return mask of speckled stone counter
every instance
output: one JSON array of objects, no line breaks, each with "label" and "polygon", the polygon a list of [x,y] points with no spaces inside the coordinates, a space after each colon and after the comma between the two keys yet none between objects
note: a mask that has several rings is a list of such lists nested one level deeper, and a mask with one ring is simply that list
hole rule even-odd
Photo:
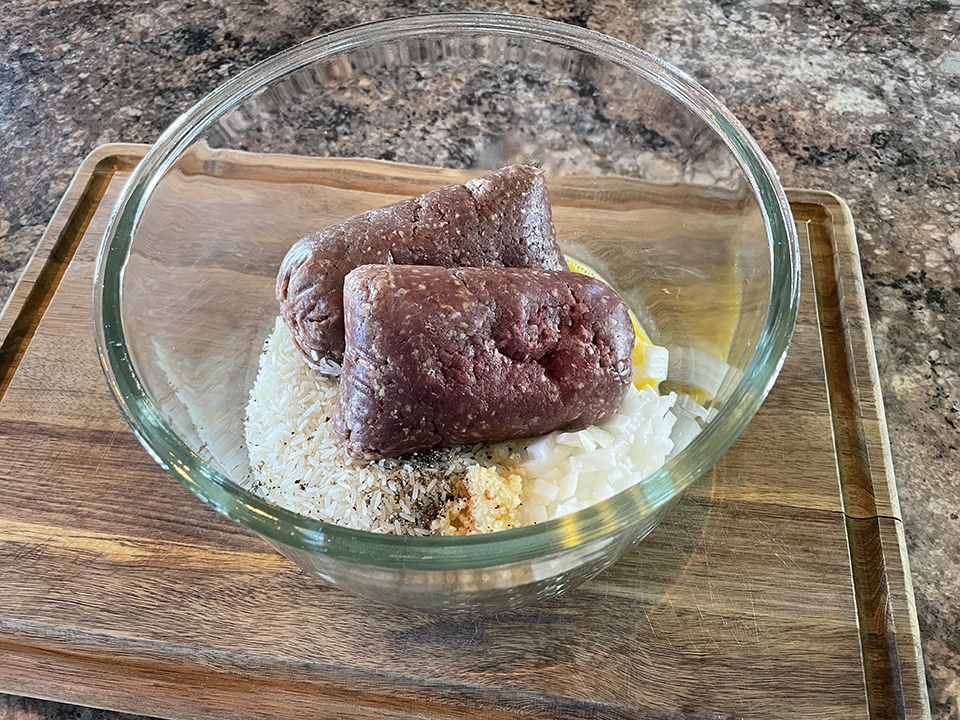
[{"label": "speckled stone counter", "polygon": [[[831,3],[778,0],[526,0],[495,2],[380,0],[362,4],[339,0],[231,3],[220,0],[119,0],[115,2],[4,0],[0,5],[0,303],[6,300],[81,159],[99,144],[116,141],[150,142],[180,113],[230,75],[302,39],[364,21],[421,11],[490,10],[544,16],[596,29],[638,45],[681,67],[726,101],[771,158],[787,186],[832,190],[849,201],[858,227],[863,268],[910,557],[933,717],[960,720],[960,481],[957,425],[960,413],[960,0]],[[0,720],[48,718],[118,718],[116,713],[0,695]]]}]

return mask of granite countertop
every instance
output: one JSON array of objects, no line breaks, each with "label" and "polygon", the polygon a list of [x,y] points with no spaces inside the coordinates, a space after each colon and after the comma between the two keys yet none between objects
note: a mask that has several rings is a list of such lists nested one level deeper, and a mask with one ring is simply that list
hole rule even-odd
[{"label": "granite countertop", "polygon": [[[960,483],[958,441],[960,409],[960,0],[817,2],[705,0],[502,0],[481,5],[463,0],[376,0],[360,10],[347,0],[230,3],[219,0],[116,0],[112,2],[3,0],[0,15],[0,304],[7,299],[80,161],[96,146],[112,141],[151,142],[179,114],[230,75],[298,41],[359,22],[418,11],[480,9],[540,15],[600,30],[649,50],[687,71],[726,102],[772,159],[786,186],[831,190],[847,200],[857,223],[864,278],[905,525],[933,717],[960,719]],[[117,718],[119,714],[0,694],[0,720],[60,717]]]}]

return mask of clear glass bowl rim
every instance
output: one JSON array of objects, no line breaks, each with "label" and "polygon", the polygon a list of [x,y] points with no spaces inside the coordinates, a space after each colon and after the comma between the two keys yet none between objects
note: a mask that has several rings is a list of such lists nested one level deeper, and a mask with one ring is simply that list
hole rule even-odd
[{"label": "clear glass bowl rim", "polygon": [[[290,48],[242,72],[199,101],[164,132],[130,176],[110,217],[95,267],[94,300],[96,340],[102,368],[120,410],[142,445],[166,471],[213,508],[262,536],[298,549],[351,563],[423,570],[450,570],[488,567],[533,560],[592,543],[630,528],[678,496],[718,460],[753,417],[777,378],[793,333],[799,301],[800,277],[799,244],[787,199],[774,170],[753,139],[722,103],[687,75],[653,55],[627,43],[590,30],[546,19],[487,13],[441,13],[378,21],[331,32]],[[272,81],[321,58],[387,39],[484,34],[521,39],[525,38],[560,45],[614,62],[669,91],[721,135],[754,187],[764,217],[770,248],[771,289],[768,316],[755,352],[726,405],[691,444],[644,482],[673,490],[647,500],[634,487],[594,506],[550,522],[490,534],[461,537],[410,537],[358,531],[298,515],[268,503],[222,475],[188,448],[161,416],[141,385],[125,343],[120,312],[123,272],[139,217],[154,188],[180,155],[225,113]]]}]

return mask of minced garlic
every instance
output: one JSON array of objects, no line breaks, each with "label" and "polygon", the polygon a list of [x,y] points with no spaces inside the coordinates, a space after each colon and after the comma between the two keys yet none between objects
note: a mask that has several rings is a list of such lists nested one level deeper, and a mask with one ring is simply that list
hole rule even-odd
[{"label": "minced garlic", "polygon": [[513,470],[501,470],[471,464],[462,480],[455,484],[456,497],[446,503],[440,514],[431,524],[431,530],[438,534],[448,536],[490,532],[508,529],[519,525],[518,510],[521,504],[521,494],[523,483],[523,475]]}]

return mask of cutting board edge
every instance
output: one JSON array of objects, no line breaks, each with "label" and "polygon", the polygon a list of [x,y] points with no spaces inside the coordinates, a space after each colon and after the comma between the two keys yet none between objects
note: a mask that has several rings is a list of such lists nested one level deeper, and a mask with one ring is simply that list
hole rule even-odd
[{"label": "cutting board edge", "polygon": [[[829,220],[829,233],[810,238],[811,246],[817,243],[828,245],[829,252],[817,254],[817,248],[811,247],[831,408],[834,419],[839,478],[846,522],[868,696],[874,717],[882,718],[892,711],[899,717],[925,719],[931,716],[913,588],[892,459],[853,217],[849,206],[839,195],[825,191],[790,188],[787,192],[794,210],[804,205],[813,206]],[[831,343],[827,327],[840,322],[844,344]],[[892,579],[903,588],[902,605],[889,592]],[[834,317],[823,311],[834,307],[840,314]],[[885,685],[885,677],[893,679],[893,687]]]},{"label": "cutting board edge", "polygon": [[69,184],[41,238],[0,311],[0,397],[2,397],[32,336],[57,288],[114,173],[118,170],[131,167],[145,155],[150,146],[124,143],[113,143],[98,146],[85,157]]}]

